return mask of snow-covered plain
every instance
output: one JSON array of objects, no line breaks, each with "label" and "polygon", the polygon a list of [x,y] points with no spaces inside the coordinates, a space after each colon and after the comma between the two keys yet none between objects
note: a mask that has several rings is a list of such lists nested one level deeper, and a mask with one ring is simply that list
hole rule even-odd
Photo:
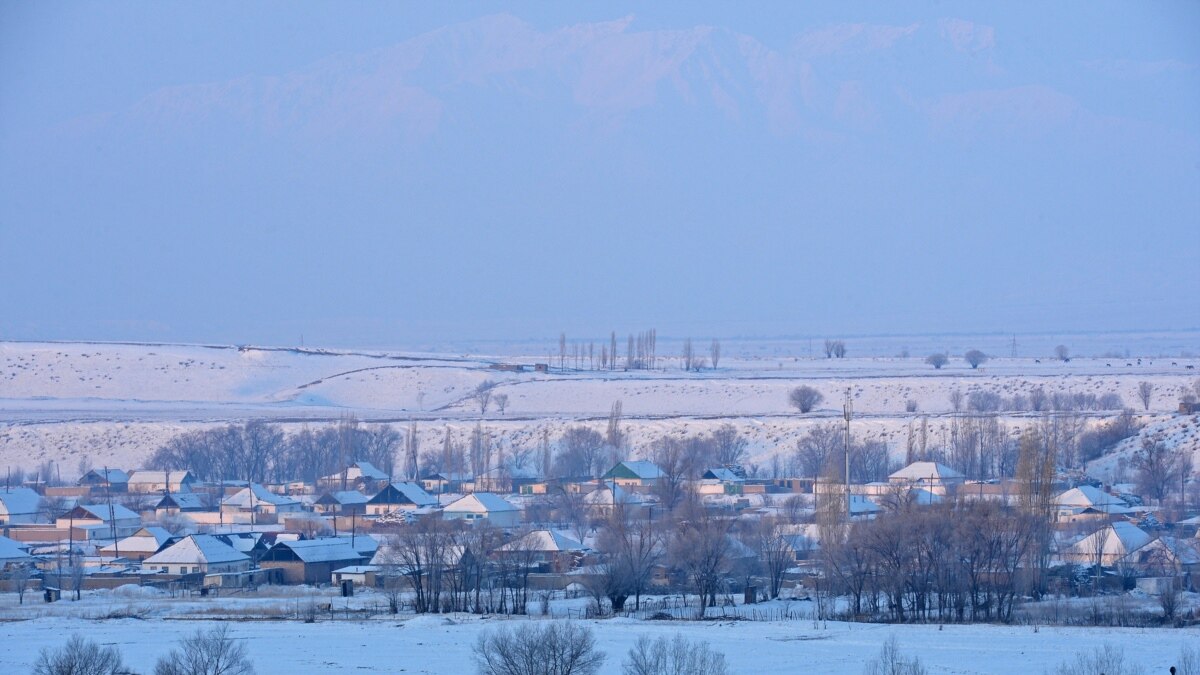
[{"label": "snow-covered plain", "polygon": [[[679,634],[705,642],[726,655],[732,673],[860,673],[888,637],[895,635],[904,654],[919,656],[931,673],[986,674],[1021,674],[1049,672],[1076,652],[1110,644],[1123,648],[1127,658],[1145,666],[1149,672],[1166,672],[1183,646],[1200,640],[1200,629],[1100,629],[981,625],[891,625],[830,622],[816,626],[810,621],[640,621],[632,619],[580,620],[595,631],[598,648],[608,655],[601,673],[618,673],[625,654],[642,634],[652,638]],[[526,619],[486,619],[466,614],[368,621],[266,621],[229,623],[232,637],[245,641],[258,673],[263,675],[341,672],[459,674],[474,672],[470,647],[482,632]],[[8,673],[28,672],[42,647],[60,645],[75,632],[120,648],[130,666],[138,672],[151,672],[156,659],[179,638],[216,624],[210,621],[41,619],[0,624],[0,671]]]},{"label": "snow-covered plain", "polygon": [[[647,372],[577,370],[513,373],[491,370],[492,363],[535,363],[547,357],[470,355],[194,345],[0,342],[0,463],[28,468],[50,458],[70,472],[82,461],[134,468],[171,436],[192,428],[255,418],[269,418],[290,428],[334,422],[350,414],[365,422],[417,423],[424,447],[439,445],[446,428],[464,437],[479,420],[503,446],[533,444],[546,429],[555,437],[572,422],[601,425],[614,401],[621,401],[634,454],[659,435],[697,433],[731,422],[748,438],[752,462],[765,463],[772,454],[792,449],[795,440],[813,425],[839,420],[846,390],[854,397],[856,435],[887,440],[898,452],[911,422],[927,416],[932,439],[948,432],[951,391],[987,390],[1008,398],[1041,388],[1047,393],[1117,394],[1162,436],[1200,450],[1200,431],[1194,417],[1175,415],[1179,396],[1196,382],[1200,358],[1180,356],[1083,357],[1063,362],[1047,357],[998,357],[973,370],[958,356],[940,371],[923,363],[923,356],[829,359],[792,355],[746,345],[720,359],[720,369],[691,373],[681,371],[676,357],[663,358],[660,368]],[[788,406],[787,391],[801,383],[817,387],[826,398],[815,412],[800,417]],[[482,416],[471,392],[488,379],[510,400],[503,414],[494,405]],[[1003,416],[1013,434],[1033,420],[1030,414],[1014,413]],[[1149,410],[1144,410],[1135,392],[1142,381],[1155,386]],[[1200,342],[1200,336],[1172,335],[1169,344]],[[1087,414],[1098,420],[1116,411],[1096,411]],[[905,412],[909,401],[916,402],[917,413]]]}]

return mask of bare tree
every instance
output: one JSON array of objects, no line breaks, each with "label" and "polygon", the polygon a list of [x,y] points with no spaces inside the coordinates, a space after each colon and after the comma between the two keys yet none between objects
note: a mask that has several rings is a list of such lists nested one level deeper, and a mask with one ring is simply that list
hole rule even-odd
[{"label": "bare tree", "polygon": [[112,646],[104,647],[93,641],[86,639],[78,634],[73,634],[62,648],[55,650],[43,647],[33,671],[34,675],[117,675],[128,672],[118,649]]},{"label": "bare tree", "polygon": [[473,397],[479,406],[481,414],[486,414],[496,384],[490,380],[485,380],[478,385],[473,393]]},{"label": "bare tree", "polygon": [[956,388],[949,393],[949,399],[952,409],[956,412],[961,412],[965,398],[963,393],[960,389]]},{"label": "bare tree", "polygon": [[689,337],[684,340],[681,359],[683,368],[685,371],[689,371],[693,369],[695,362],[695,355],[691,338]]},{"label": "bare tree", "polygon": [[825,339],[823,345],[824,353],[826,358],[832,358],[835,350],[835,342],[830,339]]},{"label": "bare tree", "polygon": [[981,351],[973,349],[968,351],[964,354],[964,358],[971,367],[973,369],[975,369],[980,365],[986,362],[990,358]]},{"label": "bare tree", "polygon": [[1066,363],[1070,361],[1070,355],[1069,348],[1066,346],[1061,344],[1056,346],[1054,350],[1055,358]]},{"label": "bare tree", "polygon": [[727,576],[731,543],[729,535],[731,521],[715,517],[701,507],[698,512],[679,525],[671,545],[671,557],[686,574],[692,588],[699,597],[698,619],[704,618],[707,607],[715,605],[719,583]]},{"label": "bare tree", "polygon": [[846,347],[844,341],[840,340],[836,340],[833,344],[833,355],[838,358],[844,358],[847,352]]},{"label": "bare tree", "polygon": [[798,409],[801,414],[805,414],[810,412],[823,401],[823,395],[817,390],[811,386],[804,385],[793,388],[789,394],[789,401],[792,406]]},{"label": "bare tree", "polygon": [[499,393],[494,396],[493,399],[501,415],[504,414],[509,401],[509,398],[507,394]]},{"label": "bare tree", "polygon": [[622,665],[624,675],[725,675],[729,672],[724,654],[711,648],[703,640],[689,641],[680,634],[676,634],[674,638],[669,640],[665,636],[654,640],[642,634]]},{"label": "bare tree", "polygon": [[1162,441],[1149,438],[1144,438],[1141,447],[1131,458],[1131,465],[1136,472],[1136,482],[1141,493],[1146,496],[1160,502],[1167,496],[1175,485],[1181,469],[1185,465],[1184,456],[1187,451],[1179,448],[1171,449]]},{"label": "bare tree", "polygon": [[165,656],[158,659],[154,671],[155,675],[253,675],[255,671],[244,643],[237,641],[229,635],[228,626],[223,625],[209,630],[200,630],[191,636],[183,640]]},{"label": "bare tree", "polygon": [[567,339],[565,333],[560,333],[559,342],[560,370],[565,370],[565,364],[567,349]]},{"label": "bare tree", "polygon": [[1143,404],[1145,410],[1148,411],[1149,409],[1154,389],[1154,385],[1147,381],[1143,381],[1138,384],[1137,391],[1139,399]]},{"label": "bare tree", "polygon": [[713,338],[710,348],[710,360],[712,367],[714,370],[718,368],[721,355],[721,344],[719,340]]},{"label": "bare tree", "polygon": [[924,362],[938,369],[942,368],[949,361],[948,356],[944,353],[935,353],[927,356]]},{"label": "bare tree", "polygon": [[32,576],[32,569],[28,565],[17,563],[9,568],[8,578],[13,589],[17,592],[19,600],[19,604],[23,604],[23,598],[24,594],[28,588],[30,580]]},{"label": "bare tree", "polygon": [[568,621],[552,621],[539,624],[526,623],[516,628],[507,628],[486,632],[479,637],[473,649],[479,675],[593,675],[599,672],[606,656],[597,650],[592,630]]},{"label": "bare tree", "polygon": [[725,423],[716,429],[712,434],[712,440],[715,446],[717,463],[723,466],[739,466],[746,457],[748,441],[740,435],[736,427],[730,423]]}]

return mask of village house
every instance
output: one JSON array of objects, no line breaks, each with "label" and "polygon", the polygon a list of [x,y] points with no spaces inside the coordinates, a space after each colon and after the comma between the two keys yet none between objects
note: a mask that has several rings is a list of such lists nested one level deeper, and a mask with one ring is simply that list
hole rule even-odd
[{"label": "village house", "polygon": [[313,510],[317,513],[331,515],[338,515],[365,514],[368,497],[359,491],[353,490],[346,491],[335,491],[327,492],[313,502]]},{"label": "village house", "polygon": [[564,573],[579,566],[583,560],[586,549],[581,543],[554,530],[543,529],[532,531],[496,549],[493,555],[500,558],[508,558],[522,564],[526,563],[537,567],[539,572]]},{"label": "village house", "polygon": [[1102,527],[1063,550],[1059,556],[1066,562],[1082,565],[1099,565],[1107,567],[1113,566],[1148,544],[1153,540],[1152,536],[1131,523],[1125,522],[1117,522]]},{"label": "village house", "polygon": [[347,580],[358,586],[371,587],[378,587],[378,583],[380,567],[375,565],[353,565],[333,570],[331,582],[338,586]]},{"label": "village house", "polygon": [[320,478],[317,484],[319,489],[334,490],[344,490],[357,489],[367,492],[371,492],[388,483],[390,477],[384,472],[375,467],[370,462],[359,461],[351,464],[343,470]]},{"label": "village house", "polygon": [[1133,512],[1125,501],[1094,486],[1082,485],[1071,489],[1055,497],[1056,516],[1059,522],[1075,522],[1085,520],[1100,520],[1116,516],[1122,516]]},{"label": "village house", "polygon": [[474,477],[468,473],[439,472],[428,475],[420,480],[422,488],[431,494],[439,495],[449,493],[460,493],[469,492],[474,489]]},{"label": "village house", "polygon": [[101,468],[91,470],[86,473],[77,481],[77,485],[90,488],[97,491],[122,492],[127,492],[130,477],[128,473],[120,469],[105,469]]},{"label": "village house", "polygon": [[326,583],[332,576],[334,570],[350,566],[361,565],[369,561],[352,547],[348,538],[338,537],[278,542],[258,561],[263,569],[277,568],[282,570],[284,582],[294,584],[305,584]]},{"label": "village house", "polygon": [[253,483],[221,501],[220,509],[222,514],[229,516],[236,522],[276,522],[280,514],[300,512],[303,508],[302,503],[291,497],[275,494],[259,484]]},{"label": "village house", "polygon": [[110,539],[126,537],[135,533],[142,525],[140,516],[122,505],[116,504],[80,504],[55,520],[55,527],[61,529],[72,528],[75,538],[81,540]]},{"label": "village house", "polygon": [[503,493],[517,493],[523,486],[536,483],[540,478],[536,471],[527,467],[497,467],[476,476],[474,480],[473,491],[480,492]]},{"label": "village house", "polygon": [[952,495],[965,480],[965,476],[956,470],[936,462],[921,461],[913,463],[889,475],[889,482],[914,487],[922,487],[939,496]]},{"label": "village house", "polygon": [[718,494],[741,495],[744,491],[745,477],[727,467],[716,467],[705,470],[696,486],[697,493],[703,495]]},{"label": "village house", "polygon": [[173,536],[166,529],[156,526],[147,526],[140,529],[131,535],[99,549],[99,553],[105,557],[119,557],[135,561],[142,561],[158,552]]},{"label": "village house", "polygon": [[195,513],[215,510],[212,505],[214,502],[212,496],[207,494],[182,492],[165,494],[154,503],[153,507],[156,517],[171,516],[183,513]]},{"label": "village house", "polygon": [[0,525],[33,524],[42,520],[39,516],[41,509],[41,496],[32,489],[24,487],[11,487],[0,491]]},{"label": "village house", "polygon": [[520,524],[521,518],[520,509],[498,495],[491,493],[477,492],[464,496],[443,508],[443,517],[447,520],[463,520],[470,523],[483,522],[496,527],[514,527]]},{"label": "village house", "polygon": [[142,570],[171,575],[231,573],[247,571],[250,567],[250,558],[212,535],[190,535],[170,545],[166,548],[142,561]]},{"label": "village house", "polygon": [[582,499],[589,517],[597,519],[604,519],[610,517],[617,505],[623,507],[628,517],[639,518],[643,517],[645,500],[639,495],[634,493],[618,484],[614,486],[603,486],[584,495]]},{"label": "village house", "polygon": [[409,482],[390,483],[368,501],[366,507],[366,515],[382,515],[396,511],[411,511],[426,507],[434,507],[438,505],[438,500],[424,491],[419,485]]},{"label": "village house", "polygon": [[611,468],[603,477],[605,482],[627,488],[632,487],[647,488],[657,484],[663,475],[661,470],[654,462],[642,460],[640,461],[626,461],[620,462]]},{"label": "village house", "polygon": [[167,492],[173,493],[182,492],[191,492],[196,481],[189,471],[157,471],[139,470],[132,472],[129,476],[127,484],[129,492],[145,494],[157,494]]}]

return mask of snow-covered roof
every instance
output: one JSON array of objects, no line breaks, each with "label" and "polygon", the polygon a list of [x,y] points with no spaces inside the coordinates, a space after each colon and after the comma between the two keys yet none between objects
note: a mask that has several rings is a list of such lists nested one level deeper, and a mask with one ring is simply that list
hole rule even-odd
[{"label": "snow-covered roof", "polygon": [[156,509],[170,508],[175,507],[184,510],[201,510],[206,507],[203,496],[197,493],[181,493],[177,492],[164,495],[155,506]]},{"label": "snow-covered roof", "polygon": [[165,471],[143,470],[137,470],[130,473],[128,477],[128,483],[133,484],[167,484],[167,477],[170,476],[170,485],[177,485],[186,481],[190,482],[194,480],[189,471]]},{"label": "snow-covered roof", "polygon": [[221,504],[239,508],[251,508],[251,494],[253,494],[253,505],[266,504],[277,506],[294,505],[300,503],[292,498],[271,492],[260,484],[254,483],[249,488],[244,488],[236,493],[224,499]]},{"label": "snow-covered roof", "polygon": [[882,510],[880,506],[863,495],[850,495],[850,507],[851,515],[863,515],[877,513]]},{"label": "snow-covered roof", "polygon": [[1105,513],[1114,514],[1121,514],[1129,512],[1128,504],[1123,500],[1107,493],[1094,486],[1082,485],[1066,491],[1055,498],[1055,503],[1061,507],[1084,509],[1091,509]]},{"label": "snow-covered roof", "polygon": [[412,504],[418,506],[429,506],[438,504],[437,499],[428,494],[424,489],[414,483],[406,482],[399,482],[389,484],[369,500],[368,504]]},{"label": "snow-covered roof", "polygon": [[0,511],[12,515],[38,514],[41,498],[33,489],[23,487],[12,487],[5,489],[0,489]]},{"label": "snow-covered roof", "polygon": [[379,566],[373,565],[352,565],[333,570],[333,574],[361,574],[379,571]]},{"label": "snow-covered roof", "polygon": [[893,480],[918,481],[935,481],[960,480],[964,478],[963,474],[941,463],[925,461],[919,461],[911,464],[891,474],[889,478]]},{"label": "snow-covered roof", "polygon": [[427,475],[421,480],[458,482],[468,482],[473,480],[473,475],[463,472],[439,472]]},{"label": "snow-covered roof", "polygon": [[1136,551],[1149,543],[1153,539],[1150,535],[1133,524],[1125,522],[1117,522],[1106,526],[1087,536],[1069,547],[1070,551],[1077,555],[1088,555],[1093,556],[1099,553],[1105,556],[1124,556]]},{"label": "snow-covered roof", "polygon": [[444,512],[451,513],[494,513],[518,511],[517,507],[495,493],[477,492],[465,496],[444,507]]},{"label": "snow-covered roof", "polygon": [[619,485],[614,486],[606,486],[588,493],[584,495],[583,500],[585,504],[593,506],[612,506],[614,502],[627,505],[638,504],[642,503],[640,496],[632,493]]},{"label": "snow-covered roof", "polygon": [[536,530],[530,532],[514,541],[499,547],[499,551],[526,551],[549,552],[559,552],[583,550],[584,546],[579,542],[554,530]]},{"label": "snow-covered roof", "polygon": [[706,470],[701,479],[710,480],[718,480],[724,482],[744,482],[744,479],[727,467],[716,467]]},{"label": "snow-covered roof", "polygon": [[[78,504],[74,510],[76,513],[76,517],[90,517],[95,518],[104,522],[110,522],[110,514],[116,521],[134,519],[140,520],[140,516],[129,509],[119,504]],[[68,516],[63,516],[58,520],[69,520]]]},{"label": "snow-covered roof", "polygon": [[190,535],[143,561],[143,565],[180,564],[206,563],[210,564],[242,561],[249,560],[247,556],[211,535]]},{"label": "snow-covered roof", "polygon": [[321,496],[316,503],[324,504],[337,503],[335,504],[346,505],[367,504],[369,498],[364,494],[355,490],[347,490],[345,491],[335,491],[329,492]]},{"label": "snow-covered roof", "polygon": [[645,460],[630,460],[621,462],[616,465],[605,474],[604,478],[634,478],[642,480],[652,480],[661,478],[663,474],[660,468],[653,462]]},{"label": "snow-covered roof", "polygon": [[333,537],[320,539],[293,541],[279,541],[264,555],[263,560],[289,560],[294,558],[306,563],[314,563],[336,561],[358,560],[368,556],[364,556],[350,545],[349,540],[341,537]]},{"label": "snow-covered roof", "polygon": [[111,483],[127,483],[130,477],[128,473],[123,470],[112,468],[108,469],[100,468],[89,470],[79,481],[84,483],[86,479]]},{"label": "snow-covered roof", "polygon": [[166,529],[156,526],[147,526],[142,528],[132,536],[124,538],[115,543],[101,548],[101,552],[108,554],[123,553],[154,553],[172,536]]},{"label": "snow-covered roof", "polygon": [[386,481],[390,477],[385,473],[370,463],[365,461],[358,461],[349,465],[344,472],[338,471],[321,479],[326,482],[333,482],[341,480],[344,474],[347,479],[352,481],[360,478],[364,478],[375,481]]},{"label": "snow-covered roof", "polygon": [[18,542],[9,538],[4,536],[0,536],[0,561],[13,561],[26,560],[32,557],[21,547]]}]

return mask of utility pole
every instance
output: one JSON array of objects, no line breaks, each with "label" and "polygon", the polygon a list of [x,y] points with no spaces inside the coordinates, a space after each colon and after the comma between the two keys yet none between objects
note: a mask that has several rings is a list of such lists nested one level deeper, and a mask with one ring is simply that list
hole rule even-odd
[{"label": "utility pole", "polygon": [[845,448],[845,473],[846,511],[847,523],[850,523],[852,518],[851,507],[850,476],[850,423],[853,411],[852,406],[851,390],[848,388],[846,394],[843,413],[846,424],[844,450]]}]

